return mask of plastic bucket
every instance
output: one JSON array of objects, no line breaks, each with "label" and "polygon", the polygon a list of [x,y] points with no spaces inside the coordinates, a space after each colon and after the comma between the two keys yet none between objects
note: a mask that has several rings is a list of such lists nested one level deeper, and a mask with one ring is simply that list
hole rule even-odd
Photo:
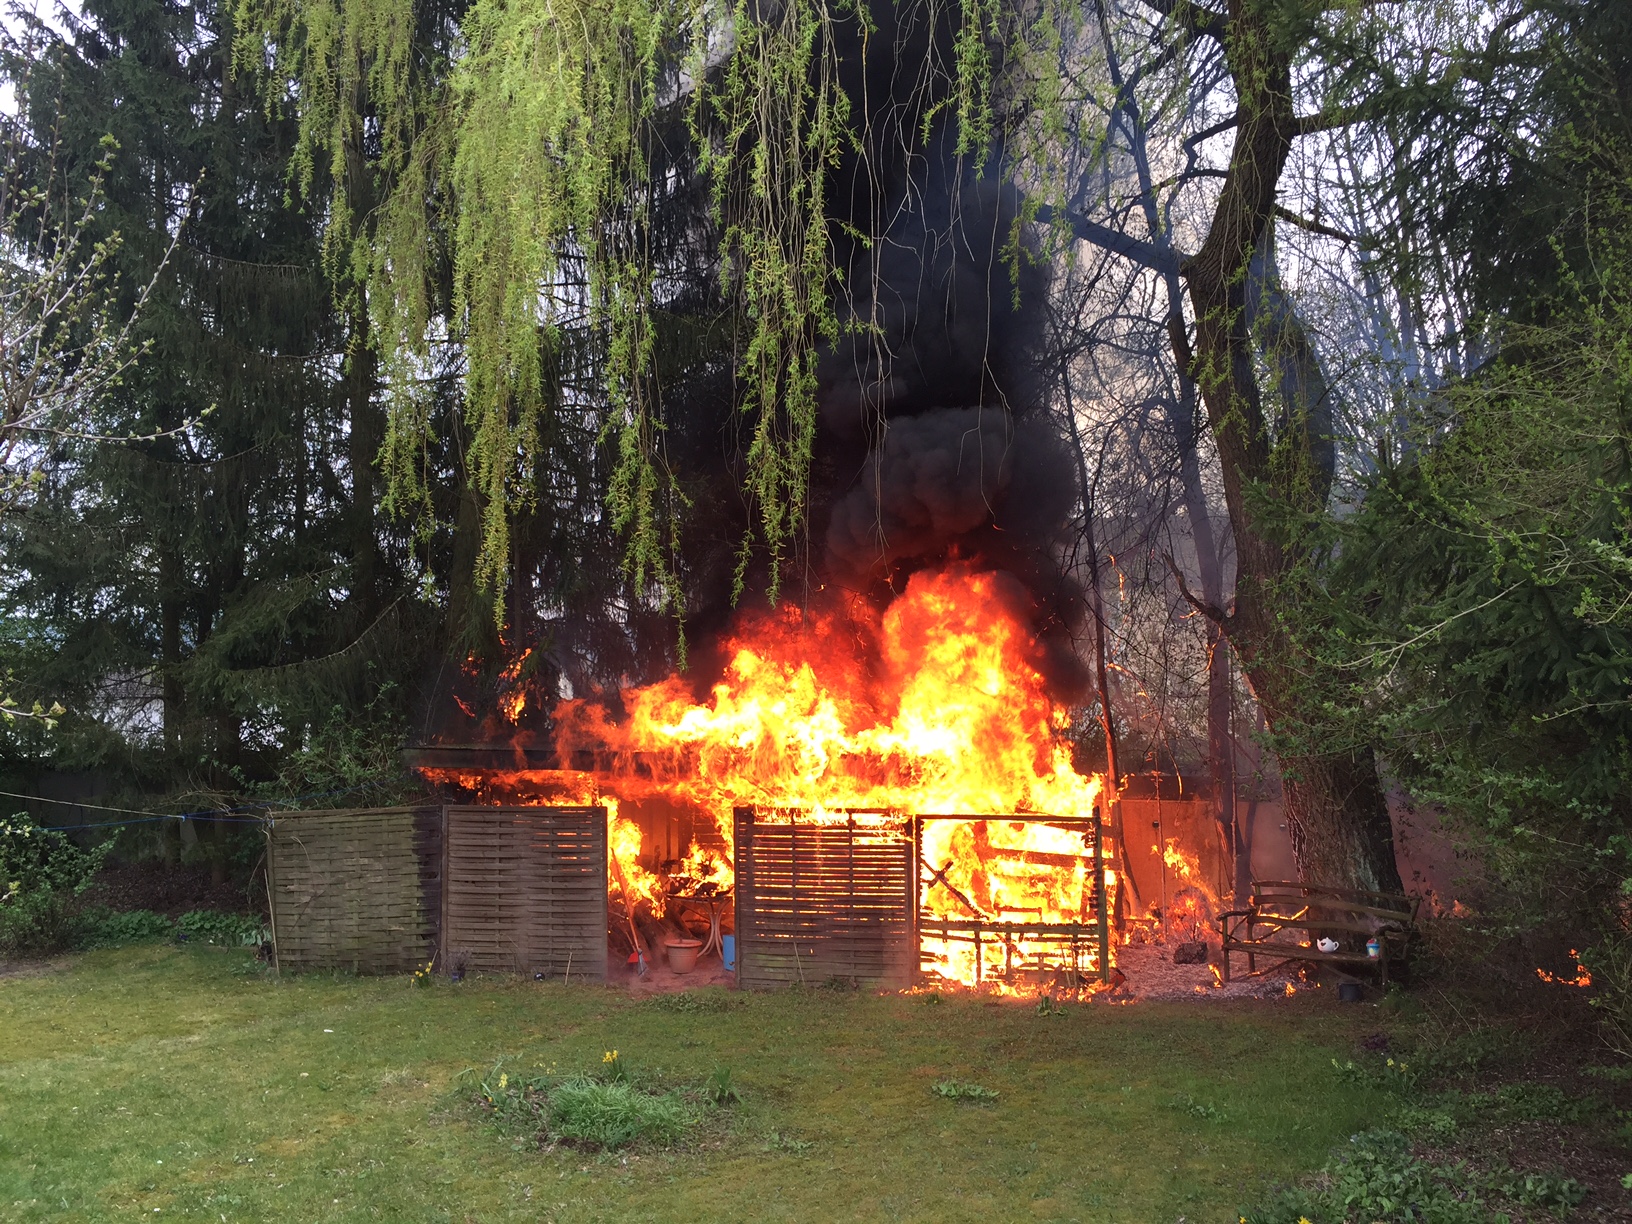
[{"label": "plastic bucket", "polygon": [[669,965],[674,973],[689,973],[695,968],[704,941],[696,939],[670,939],[665,944]]},{"label": "plastic bucket", "polygon": [[735,972],[735,962],[736,944],[734,934],[724,934],[722,938],[722,956],[726,971]]}]

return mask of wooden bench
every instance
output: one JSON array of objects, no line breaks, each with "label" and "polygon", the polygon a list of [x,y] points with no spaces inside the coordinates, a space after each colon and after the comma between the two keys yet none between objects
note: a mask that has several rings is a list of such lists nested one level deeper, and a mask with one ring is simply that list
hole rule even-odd
[{"label": "wooden bench", "polygon": [[[1376,968],[1383,984],[1387,983],[1390,961],[1403,961],[1414,933],[1418,901],[1406,896],[1285,881],[1254,881],[1248,908],[1223,912],[1219,917],[1222,940],[1222,980],[1230,981],[1230,952],[1246,953],[1249,972],[1256,972],[1256,959],[1261,956],[1304,961],[1363,965]],[[1327,953],[1314,945],[1322,937],[1336,939],[1341,947]],[[1374,937],[1380,942],[1380,954],[1374,958],[1364,948],[1365,941]]]}]

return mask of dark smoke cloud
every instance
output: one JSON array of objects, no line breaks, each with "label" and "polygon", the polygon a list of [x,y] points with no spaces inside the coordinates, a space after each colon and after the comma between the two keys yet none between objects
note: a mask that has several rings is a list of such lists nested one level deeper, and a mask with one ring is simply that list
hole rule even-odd
[{"label": "dark smoke cloud", "polygon": [[1012,469],[1009,434],[1012,423],[1002,411],[958,407],[901,418],[889,424],[884,446],[870,455],[855,486],[833,506],[826,542],[830,561],[849,575],[860,576],[876,565],[941,553],[949,542],[989,524],[996,504],[1008,491]]},{"label": "dark smoke cloud", "polygon": [[866,437],[881,419],[973,404],[1020,410],[1037,398],[1033,348],[1039,332],[1042,286],[1036,270],[1023,259],[1017,268],[1004,259],[1015,210],[1012,190],[977,176],[947,149],[929,163],[948,163],[922,181],[903,185],[884,238],[851,259],[846,278],[857,294],[849,304],[847,337],[823,360],[819,372],[822,424],[836,436],[854,440]]},{"label": "dark smoke cloud", "polygon": [[875,233],[871,241],[840,249],[850,326],[819,367],[820,426],[812,490],[812,509],[826,513],[824,563],[827,579],[886,604],[914,570],[953,561],[1010,573],[1026,591],[1056,697],[1073,700],[1087,680],[1073,646],[1085,613],[1082,591],[1062,570],[1077,496],[1077,463],[1047,411],[1040,366],[1045,286],[1040,270],[1011,247],[1020,200],[1014,188],[955,152],[955,123],[947,121],[932,136],[927,149],[870,181],[884,199],[856,188],[851,195],[871,204],[850,221],[854,231]]}]

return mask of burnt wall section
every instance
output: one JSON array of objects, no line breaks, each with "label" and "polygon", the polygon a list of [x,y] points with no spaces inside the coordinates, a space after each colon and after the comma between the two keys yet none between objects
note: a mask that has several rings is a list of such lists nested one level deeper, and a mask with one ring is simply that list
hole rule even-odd
[{"label": "burnt wall section", "polygon": [[450,807],[445,810],[446,875],[442,930],[443,966],[452,970],[511,972],[577,979],[605,979],[607,963],[607,809],[587,807]]},{"label": "burnt wall section", "polygon": [[268,819],[268,886],[276,962],[280,969],[344,968],[361,973],[405,972],[423,966],[436,956],[442,900],[442,809],[435,807],[273,813]]},{"label": "burnt wall section", "polygon": [[747,989],[819,985],[837,978],[876,988],[905,988],[916,980],[918,965],[916,847],[910,822],[850,821],[818,824],[744,806],[735,810],[737,985]]}]

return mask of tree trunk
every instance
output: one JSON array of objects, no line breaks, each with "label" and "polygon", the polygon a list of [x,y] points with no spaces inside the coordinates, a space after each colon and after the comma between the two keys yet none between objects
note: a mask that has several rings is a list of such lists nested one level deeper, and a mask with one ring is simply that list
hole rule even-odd
[{"label": "tree trunk", "polygon": [[373,621],[380,604],[379,536],[375,510],[376,498],[374,467],[383,439],[382,411],[374,398],[377,359],[370,345],[366,315],[360,309],[353,318],[345,383],[349,414],[349,463],[351,478],[350,530],[353,573],[350,597],[355,610],[356,630],[361,631]]},{"label": "tree trunk", "polygon": [[1285,810],[1294,853],[1303,879],[1374,891],[1404,892],[1394,854],[1392,830],[1372,748],[1367,747],[1322,757],[1281,759]]},{"label": "tree trunk", "polygon": [[[1296,129],[1289,50],[1274,28],[1266,6],[1231,0],[1224,38],[1226,59],[1240,100],[1234,148],[1205,243],[1182,267],[1196,321],[1193,352],[1182,332],[1173,333],[1175,354],[1197,383],[1215,436],[1237,552],[1236,598],[1233,612],[1212,604],[1208,610],[1235,648],[1272,731],[1303,732],[1319,704],[1300,674],[1296,636],[1286,617],[1287,579],[1302,558],[1282,529],[1260,521],[1258,508],[1267,498],[1292,514],[1323,512],[1330,486],[1329,431],[1319,427],[1319,413],[1329,411],[1323,382],[1289,366],[1313,356],[1279,315],[1269,320],[1286,344],[1278,369],[1283,396],[1281,428],[1272,432],[1256,370],[1255,294],[1264,291],[1266,278],[1249,275],[1273,224],[1276,191]],[[1396,891],[1401,887],[1374,755],[1369,746],[1342,745],[1327,753],[1281,756],[1288,822],[1300,874],[1307,880],[1338,886]]]}]

